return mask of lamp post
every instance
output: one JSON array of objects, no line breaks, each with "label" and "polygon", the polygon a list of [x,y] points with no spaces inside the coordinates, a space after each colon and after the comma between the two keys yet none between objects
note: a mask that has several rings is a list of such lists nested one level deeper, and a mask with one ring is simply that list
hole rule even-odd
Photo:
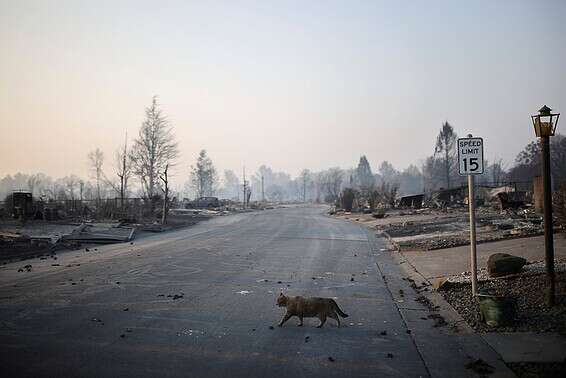
[{"label": "lamp post", "polygon": [[543,185],[544,197],[544,223],[545,245],[545,260],[547,279],[547,284],[546,301],[548,306],[553,306],[555,297],[555,280],[554,259],[553,236],[552,196],[551,181],[550,154],[550,147],[549,138],[554,135],[560,113],[553,113],[550,108],[545,105],[539,110],[539,114],[531,116],[536,136],[540,138]]}]

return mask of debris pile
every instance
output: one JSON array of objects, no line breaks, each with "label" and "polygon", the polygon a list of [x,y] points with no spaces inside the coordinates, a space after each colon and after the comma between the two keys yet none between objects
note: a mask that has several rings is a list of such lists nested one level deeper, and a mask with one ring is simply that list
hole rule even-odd
[{"label": "debris pile", "polygon": [[[452,209],[445,212],[436,212],[434,217],[420,217],[413,216],[410,221],[399,219],[391,219],[391,222],[376,225],[376,229],[390,238],[391,242],[401,250],[421,250],[425,251],[455,247],[469,244],[469,215],[465,209]],[[540,216],[529,211],[511,212],[506,211],[502,212],[487,208],[482,208],[478,210],[477,229],[477,242],[482,243],[520,237],[541,235],[543,231]]]},{"label": "debris pile", "polygon": [[106,244],[124,242],[128,242],[133,239],[135,232],[135,228],[120,226],[121,225],[107,227],[88,224],[83,223],[70,234],[61,236],[61,241],[72,241],[90,244]]}]

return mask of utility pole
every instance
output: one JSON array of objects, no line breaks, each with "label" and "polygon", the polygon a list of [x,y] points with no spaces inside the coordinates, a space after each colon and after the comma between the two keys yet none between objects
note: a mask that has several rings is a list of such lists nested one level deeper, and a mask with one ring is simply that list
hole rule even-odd
[{"label": "utility pole", "polygon": [[306,175],[307,174],[303,175],[303,203],[306,203]]},{"label": "utility pole", "polygon": [[265,203],[265,199],[264,184],[264,177],[262,174],[261,178],[261,182],[262,198],[262,202]]},{"label": "utility pole", "polygon": [[243,209],[247,208],[246,207],[246,194],[247,190],[246,186],[245,169],[245,165],[243,168]]}]

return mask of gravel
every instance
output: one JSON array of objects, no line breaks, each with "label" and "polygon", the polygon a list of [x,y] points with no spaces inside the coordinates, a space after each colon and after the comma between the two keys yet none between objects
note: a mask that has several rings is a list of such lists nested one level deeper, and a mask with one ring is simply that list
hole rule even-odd
[{"label": "gravel", "polygon": [[556,305],[550,309],[545,305],[544,298],[546,283],[546,277],[544,273],[544,264],[540,262],[525,266],[521,274],[493,279],[488,278],[486,270],[479,273],[478,289],[487,289],[491,295],[512,297],[516,302],[516,317],[512,326],[492,328],[480,321],[479,308],[471,293],[470,273],[464,273],[460,276],[450,277],[447,284],[442,287],[440,292],[451,305],[475,331],[486,332],[522,332],[526,331],[545,332],[557,332],[566,333],[566,260],[556,261]]}]

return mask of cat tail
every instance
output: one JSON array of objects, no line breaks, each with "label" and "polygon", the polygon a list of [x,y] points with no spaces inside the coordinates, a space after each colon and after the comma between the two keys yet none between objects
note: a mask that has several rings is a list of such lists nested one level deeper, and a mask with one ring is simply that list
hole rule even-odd
[{"label": "cat tail", "polygon": [[331,300],[334,308],[335,310],[338,314],[339,315],[344,318],[348,317],[348,314],[347,314],[342,311],[334,300]]}]

